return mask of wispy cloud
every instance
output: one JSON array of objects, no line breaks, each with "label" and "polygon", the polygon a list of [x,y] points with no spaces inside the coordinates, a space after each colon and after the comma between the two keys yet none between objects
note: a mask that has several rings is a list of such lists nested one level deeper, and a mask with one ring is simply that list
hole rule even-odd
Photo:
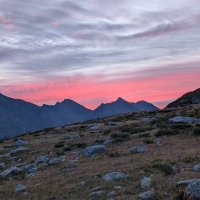
[{"label": "wispy cloud", "polygon": [[[44,95],[39,100],[39,93],[36,100],[31,93],[39,92],[42,86],[50,88],[56,85],[62,87],[63,84],[71,88],[76,88],[77,79],[86,79],[83,77],[91,77],[90,86],[86,85],[90,91],[95,84],[103,82],[107,85],[117,81],[142,80],[152,76],[151,82],[158,77],[167,76],[165,77],[187,73],[192,76],[191,70],[196,71],[199,66],[192,61],[194,55],[199,55],[200,51],[200,5],[199,0],[174,0],[172,5],[168,1],[158,0],[147,0],[133,1],[125,0],[121,1],[111,0],[91,0],[75,1],[69,0],[47,1],[31,0],[27,1],[15,0],[0,0],[0,88],[2,92],[6,91],[11,95],[17,96],[18,95],[30,100],[40,103],[45,99]],[[76,97],[77,95],[70,89],[71,93],[65,93],[66,97]],[[17,88],[25,88],[29,88],[20,92]],[[177,67],[173,67],[177,62],[182,64]],[[55,96],[50,102],[57,101]],[[91,99],[92,103],[97,100]],[[4,89],[9,86],[10,89]],[[192,85],[195,87],[196,82]]]}]

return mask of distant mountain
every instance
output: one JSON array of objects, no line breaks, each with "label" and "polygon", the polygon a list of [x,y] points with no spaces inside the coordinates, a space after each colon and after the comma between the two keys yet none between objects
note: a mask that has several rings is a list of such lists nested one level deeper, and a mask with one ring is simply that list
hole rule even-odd
[{"label": "distant mountain", "polygon": [[200,88],[196,90],[185,94],[179,98],[175,101],[166,106],[166,108],[169,108],[183,106],[187,106],[195,104],[200,104]]},{"label": "distant mountain", "polygon": [[94,112],[95,112],[96,116],[100,117],[104,117],[107,116],[120,114],[124,113],[133,112],[137,112],[141,111],[135,106],[121,98],[119,98],[115,101],[110,103],[105,104],[101,104],[98,108],[96,108]]},{"label": "distant mountain", "polygon": [[42,129],[47,128],[59,126],[67,125],[78,122],[114,115],[131,112],[138,112],[143,111],[158,110],[158,108],[148,102],[142,101],[135,103],[130,103],[121,98],[119,98],[115,101],[111,103],[102,104],[94,110],[90,110],[79,104],[69,99],[65,99],[64,101],[56,103],[55,105],[48,105],[38,106],[28,102],[18,99],[13,99],[2,94],[0,94],[0,139],[10,138],[19,135],[29,132],[31,132]]}]

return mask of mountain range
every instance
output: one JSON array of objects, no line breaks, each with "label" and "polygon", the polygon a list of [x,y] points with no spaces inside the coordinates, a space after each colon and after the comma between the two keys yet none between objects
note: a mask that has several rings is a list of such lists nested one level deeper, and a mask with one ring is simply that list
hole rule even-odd
[{"label": "mountain range", "polygon": [[136,103],[132,103],[128,102],[121,98],[119,98],[115,101],[107,104],[102,104],[94,110],[88,109],[74,101],[69,99],[65,99],[64,101],[56,103],[55,105],[48,105],[38,106],[20,99],[14,99],[6,96],[0,93],[0,139],[4,139],[9,138],[23,134],[28,132],[32,132],[46,128],[67,125],[78,122],[109,116],[131,112],[136,112],[158,110],[158,108],[152,104],[144,101],[140,101]]}]

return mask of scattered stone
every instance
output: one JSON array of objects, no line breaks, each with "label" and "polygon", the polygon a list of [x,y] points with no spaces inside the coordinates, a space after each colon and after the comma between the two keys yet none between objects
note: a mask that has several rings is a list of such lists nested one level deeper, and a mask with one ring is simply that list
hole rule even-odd
[{"label": "scattered stone", "polygon": [[33,174],[37,172],[38,170],[37,166],[34,164],[30,164],[25,166],[24,165],[24,170],[29,174]]},{"label": "scattered stone", "polygon": [[35,162],[35,164],[36,166],[40,164],[47,163],[49,162],[49,158],[45,156],[41,156],[37,158]]},{"label": "scattered stone", "polygon": [[155,192],[152,190],[145,192],[139,195],[138,198],[142,200],[155,200],[156,199],[155,196]]},{"label": "scattered stone", "polygon": [[103,145],[108,146],[112,144],[113,142],[113,140],[109,139],[105,141],[104,141]]},{"label": "scattered stone", "polygon": [[116,124],[116,123],[112,121],[109,121],[105,124],[111,126],[115,126]]},{"label": "scattered stone", "polygon": [[9,177],[7,176],[18,174],[22,172],[22,169],[17,167],[12,166],[11,168],[10,166],[10,168],[3,171],[0,175],[2,177]]},{"label": "scattered stone", "polygon": [[28,145],[28,142],[23,140],[17,140],[14,144],[14,146],[19,146],[17,147],[24,146]]},{"label": "scattered stone", "polygon": [[125,189],[121,186],[115,186],[114,189],[116,190],[120,190]]},{"label": "scattered stone", "polygon": [[15,192],[22,192],[26,190],[27,189],[26,186],[25,186],[21,184],[17,184],[15,188]]},{"label": "scattered stone", "polygon": [[0,163],[0,170],[6,169],[5,168],[5,163]]},{"label": "scattered stone", "polygon": [[156,145],[158,146],[162,146],[161,140],[160,139],[156,139],[155,142]]},{"label": "scattered stone", "polygon": [[64,162],[65,160],[65,156],[59,156],[61,157],[50,159],[52,160],[49,160],[48,164],[51,165],[57,165]]},{"label": "scattered stone", "polygon": [[177,116],[175,117],[174,117],[168,120],[170,124],[185,123],[192,124],[194,119],[191,117],[187,117]]},{"label": "scattered stone", "polygon": [[105,194],[104,191],[97,191],[95,192],[91,192],[89,195],[89,197],[95,198],[100,197]]},{"label": "scattered stone", "polygon": [[128,175],[122,172],[113,172],[109,173],[103,176],[103,179],[106,181],[111,181],[123,179],[128,178]]},{"label": "scattered stone", "polygon": [[107,198],[111,198],[116,196],[117,195],[116,191],[112,191],[107,194]]},{"label": "scattered stone", "polygon": [[10,157],[11,156],[21,153],[29,151],[27,150],[29,149],[24,147],[20,147],[14,150],[10,151],[9,155],[10,153]]},{"label": "scattered stone", "polygon": [[100,129],[99,128],[99,126],[95,124],[94,124],[90,126],[90,130],[93,131]]},{"label": "scattered stone", "polygon": [[190,182],[186,188],[185,194],[187,198],[187,199],[198,200],[200,199],[200,179],[196,180],[194,180]]},{"label": "scattered stone", "polygon": [[81,151],[81,155],[82,154],[87,157],[90,157],[95,155],[104,154],[108,151],[107,150],[105,146],[106,145],[96,145],[88,147],[87,147],[83,150]]},{"label": "scattered stone", "polygon": [[83,179],[83,181],[81,181],[78,185],[83,187],[84,185],[85,187],[86,183]]},{"label": "scattered stone", "polygon": [[193,171],[196,172],[200,172],[200,163],[198,164],[193,167]]},{"label": "scattered stone", "polygon": [[129,148],[129,152],[134,153],[143,153],[147,152],[147,151],[146,147],[142,146],[137,146],[135,147]]},{"label": "scattered stone", "polygon": [[148,177],[144,177],[141,181],[140,186],[142,189],[150,189],[152,186],[152,179]]}]

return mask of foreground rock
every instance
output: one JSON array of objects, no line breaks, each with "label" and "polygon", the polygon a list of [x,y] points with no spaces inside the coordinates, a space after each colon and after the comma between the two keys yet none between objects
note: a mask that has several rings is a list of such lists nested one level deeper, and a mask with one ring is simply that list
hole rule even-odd
[{"label": "foreground rock", "polygon": [[11,151],[9,154],[10,154],[10,156],[16,155],[22,153],[27,152],[29,149],[25,147],[20,147],[16,149]]},{"label": "foreground rock", "polygon": [[27,189],[26,186],[25,186],[21,184],[17,184],[15,188],[15,192],[22,192],[26,190]]},{"label": "foreground rock", "polygon": [[152,190],[145,192],[139,195],[138,198],[142,200],[155,200],[156,199],[155,192]]},{"label": "foreground rock", "polygon": [[95,192],[91,192],[89,195],[89,197],[95,198],[100,197],[104,195],[104,191],[93,191]]},{"label": "foreground rock", "polygon": [[48,163],[50,165],[57,165],[64,162],[65,160],[65,156],[61,156],[61,157],[50,159]]},{"label": "foreground rock", "polygon": [[87,157],[89,157],[101,154],[105,154],[107,151],[107,149],[105,145],[93,145],[95,146],[86,147],[83,151],[82,149],[81,154]]},{"label": "foreground rock", "polygon": [[189,179],[191,180],[182,181],[177,183],[177,188],[185,188],[184,192],[184,196],[186,199],[199,200],[200,198],[200,179]]},{"label": "foreground rock", "polygon": [[193,124],[199,124],[200,123],[200,119],[199,118],[185,117],[181,116],[177,116],[169,119],[169,123],[174,124],[180,123]]},{"label": "foreground rock", "polygon": [[138,146],[130,148],[129,147],[129,152],[134,153],[143,153],[147,152],[147,150],[145,146]]},{"label": "foreground rock", "polygon": [[14,144],[14,146],[19,146],[17,147],[24,146],[28,145],[28,142],[23,140],[17,140]]},{"label": "foreground rock", "polygon": [[150,189],[152,186],[152,179],[148,177],[144,177],[141,181],[140,186],[142,189]]},{"label": "foreground rock", "polygon": [[7,177],[11,175],[15,175],[21,173],[22,171],[23,170],[17,167],[12,166],[11,168],[10,166],[10,168],[3,171],[0,175],[2,177]]},{"label": "foreground rock", "polygon": [[101,178],[103,178],[103,180],[108,181],[113,181],[123,179],[128,178],[128,175],[122,172],[113,172],[109,173],[105,175]]},{"label": "foreground rock", "polygon": [[48,163],[49,162],[49,158],[46,156],[41,156],[37,158],[35,162],[35,165],[43,164],[44,163]]},{"label": "foreground rock", "polygon": [[200,164],[198,164],[194,166],[193,169],[194,172],[200,172]]}]

